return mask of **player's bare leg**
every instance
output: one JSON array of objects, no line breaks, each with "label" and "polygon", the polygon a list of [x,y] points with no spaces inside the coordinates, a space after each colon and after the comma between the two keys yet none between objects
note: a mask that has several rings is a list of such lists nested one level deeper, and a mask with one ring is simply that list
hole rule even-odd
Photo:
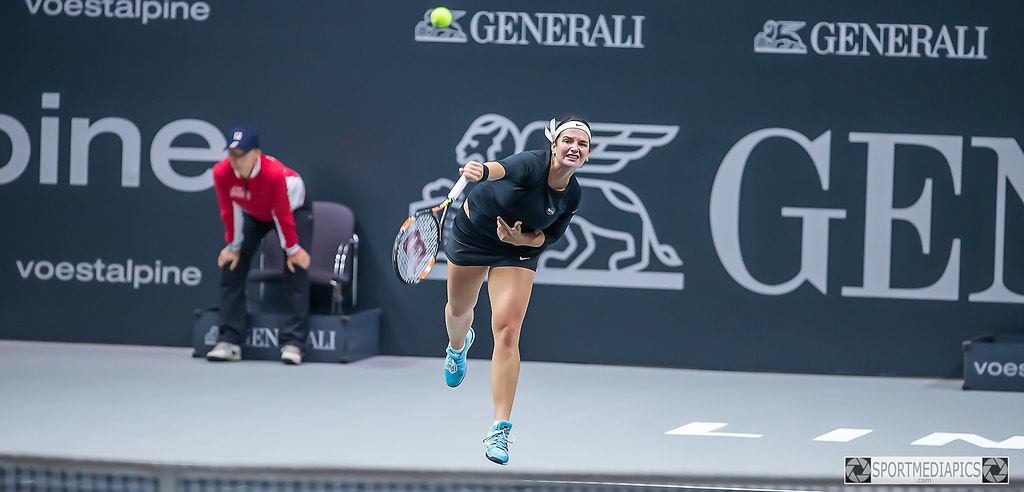
[{"label": "player's bare leg", "polygon": [[533,281],[535,272],[525,268],[515,267],[497,267],[490,270],[488,286],[492,309],[492,332],[494,337],[491,376],[495,423],[485,440],[488,459],[500,464],[507,464],[511,425],[509,421],[515,395],[520,369],[519,338],[532,291]]},{"label": "player's bare leg", "polygon": [[467,365],[467,354],[475,335],[471,328],[474,317],[473,311],[477,301],[482,283],[487,276],[487,266],[459,266],[448,262],[448,302],[445,308],[445,320],[450,342],[446,350],[444,373],[446,384],[450,387],[458,387],[465,377]]},{"label": "player's bare leg", "polygon": [[447,285],[448,301],[445,307],[445,320],[450,343],[453,349],[461,350],[467,333],[474,319],[474,308],[477,302],[481,287],[487,276],[487,266],[463,266],[455,265],[449,262],[448,266]]}]

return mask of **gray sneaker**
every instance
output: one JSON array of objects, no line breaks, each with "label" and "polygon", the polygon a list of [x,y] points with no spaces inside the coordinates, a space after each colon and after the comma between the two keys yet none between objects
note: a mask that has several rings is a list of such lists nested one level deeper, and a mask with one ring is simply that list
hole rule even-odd
[{"label": "gray sneaker", "polygon": [[240,345],[222,341],[217,343],[213,349],[206,355],[207,360],[219,362],[226,361],[238,361],[241,359],[240,352]]},{"label": "gray sneaker", "polygon": [[281,361],[290,365],[299,365],[302,361],[302,355],[301,351],[297,346],[288,344],[281,348]]}]

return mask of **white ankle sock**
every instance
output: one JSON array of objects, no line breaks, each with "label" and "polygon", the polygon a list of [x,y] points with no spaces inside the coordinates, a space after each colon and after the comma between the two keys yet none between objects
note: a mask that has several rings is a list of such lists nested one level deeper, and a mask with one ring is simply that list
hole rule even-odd
[{"label": "white ankle sock", "polygon": [[449,343],[449,348],[451,348],[457,352],[461,354],[463,352],[464,352],[468,345],[467,341],[469,336],[467,331],[467,335],[464,339],[464,343],[462,348],[457,350],[452,347],[451,343]]}]

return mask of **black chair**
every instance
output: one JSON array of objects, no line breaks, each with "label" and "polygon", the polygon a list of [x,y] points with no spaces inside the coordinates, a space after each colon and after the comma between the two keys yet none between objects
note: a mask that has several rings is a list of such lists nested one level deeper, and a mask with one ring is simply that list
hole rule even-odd
[{"label": "black chair", "polygon": [[[358,266],[358,251],[359,237],[354,233],[355,223],[354,214],[347,206],[332,202],[314,201],[312,206],[313,216],[313,234],[310,254],[311,260],[308,271],[311,285],[331,286],[332,290],[330,309],[332,315],[343,314],[344,306],[343,286],[347,285],[351,294],[350,301],[352,307],[356,306]],[[259,267],[250,272],[248,281],[261,283],[260,301],[263,300],[263,282],[281,283],[284,269],[284,255],[276,232],[272,231],[263,238],[260,246]]]}]

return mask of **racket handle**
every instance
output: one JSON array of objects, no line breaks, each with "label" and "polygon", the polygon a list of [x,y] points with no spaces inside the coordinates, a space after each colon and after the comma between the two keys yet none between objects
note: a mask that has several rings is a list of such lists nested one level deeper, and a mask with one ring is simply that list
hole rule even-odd
[{"label": "racket handle", "polygon": [[453,201],[459,197],[466,186],[467,186],[468,182],[467,178],[463,175],[455,184],[451,190],[447,197],[449,200]]}]

